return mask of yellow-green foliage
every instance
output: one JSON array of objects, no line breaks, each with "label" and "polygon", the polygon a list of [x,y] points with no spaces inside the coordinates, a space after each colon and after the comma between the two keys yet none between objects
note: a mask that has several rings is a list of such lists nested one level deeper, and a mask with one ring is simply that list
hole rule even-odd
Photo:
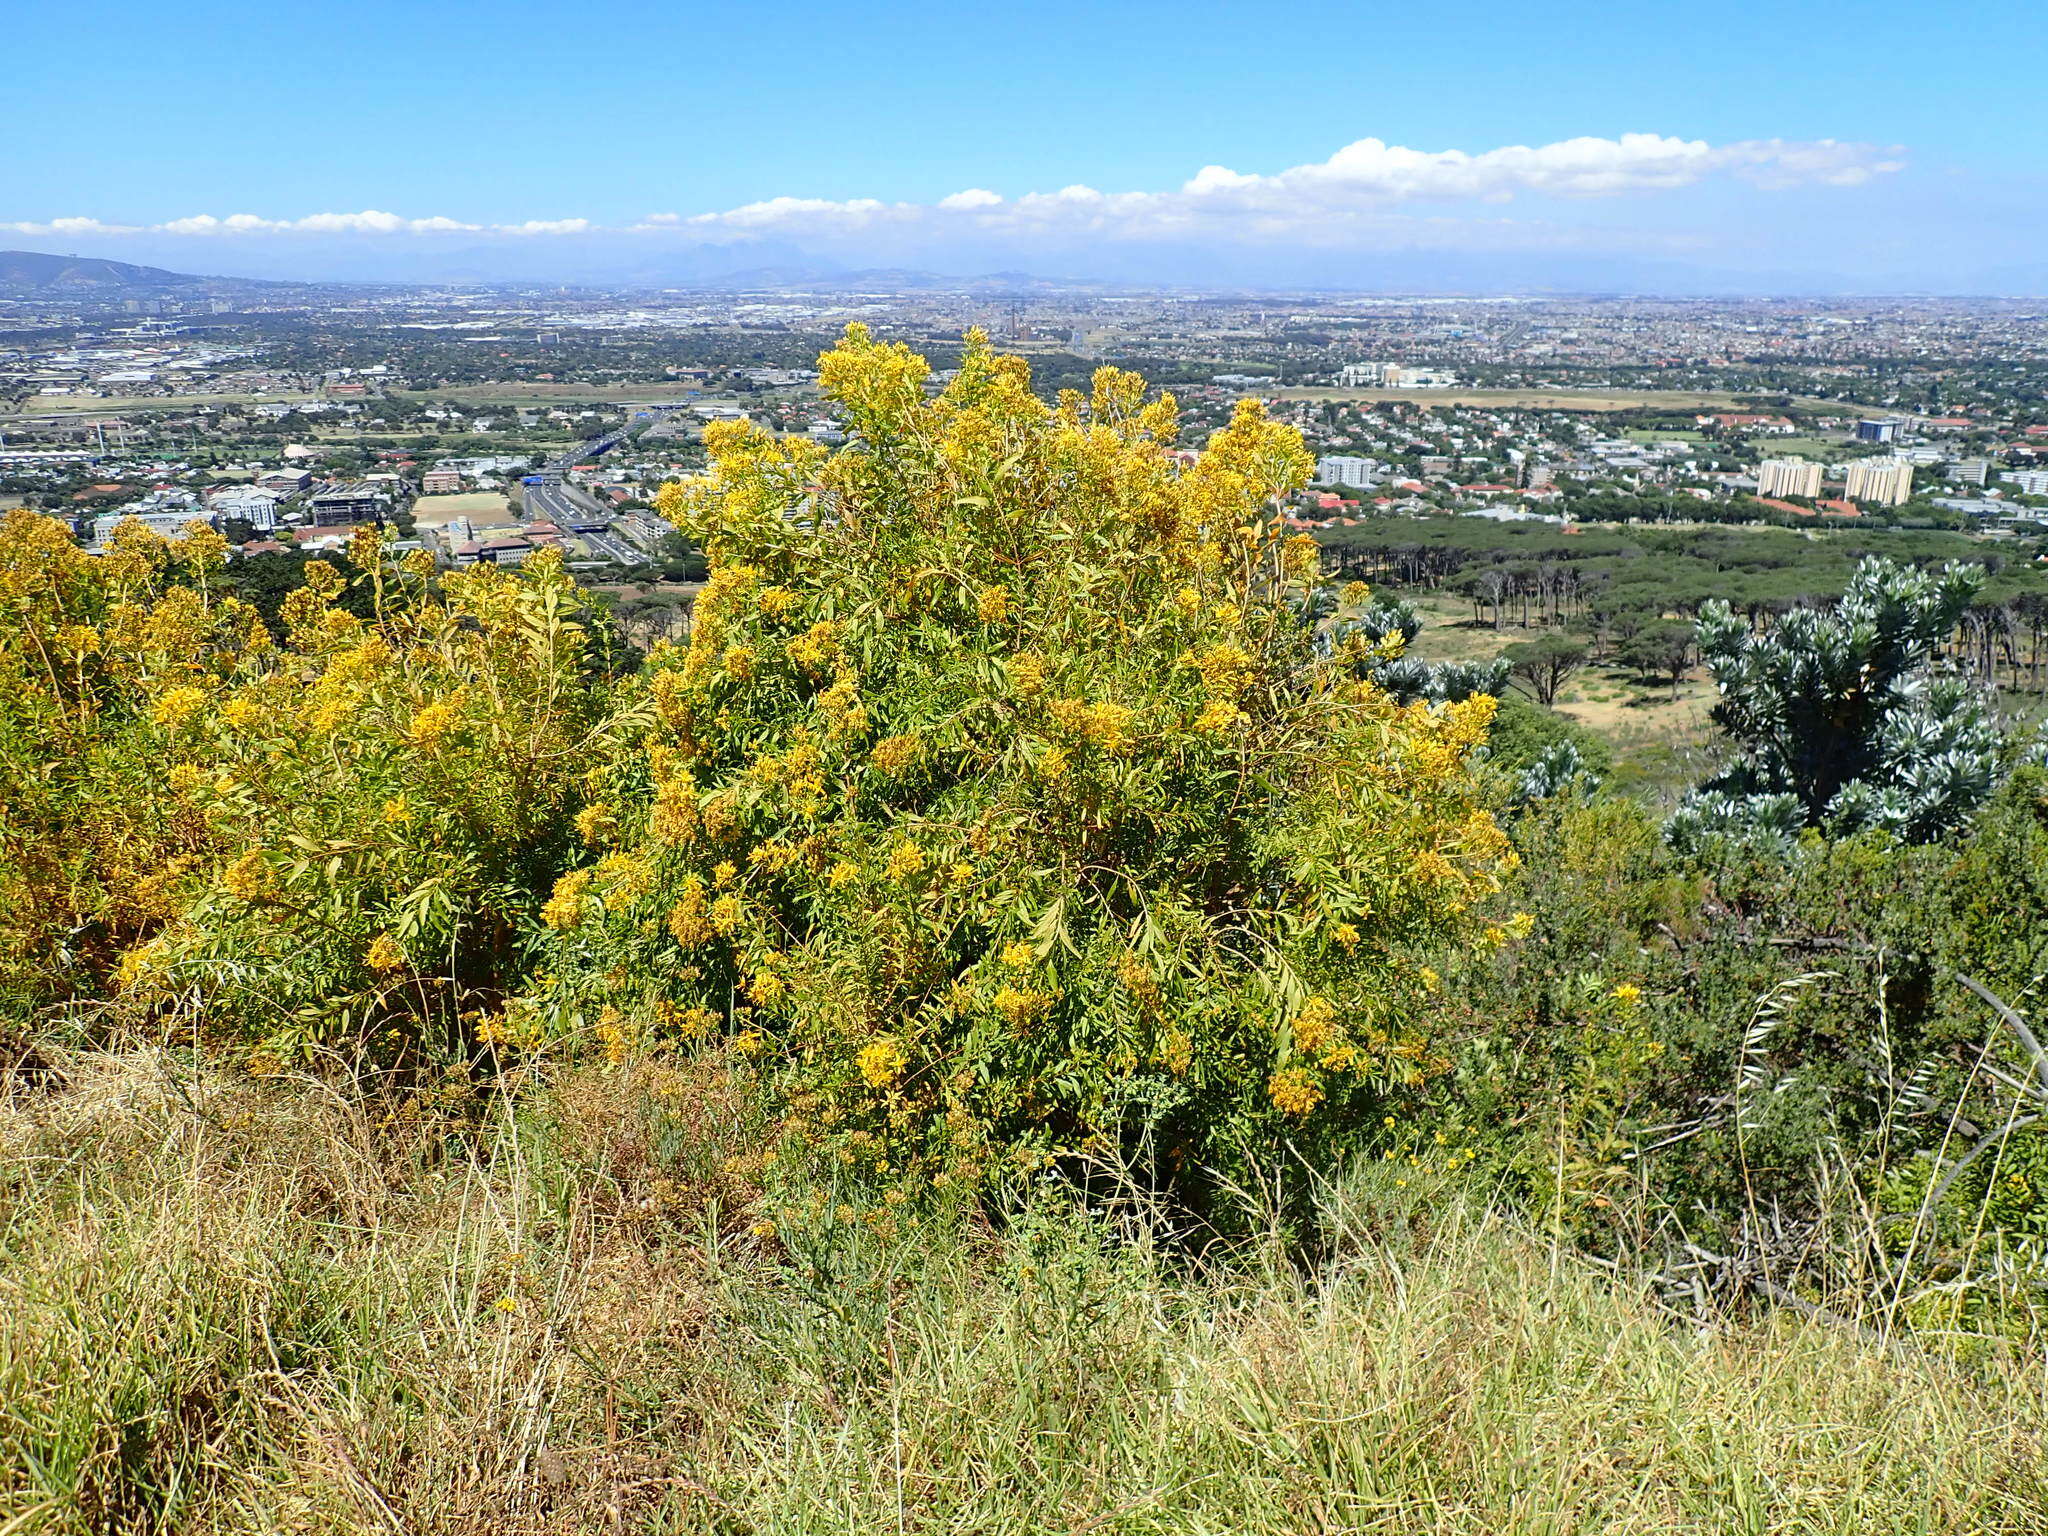
[{"label": "yellow-green foliage", "polygon": [[573,840],[577,774],[595,760],[606,693],[586,672],[578,594],[554,561],[515,575],[486,566],[431,581],[431,561],[388,564],[371,534],[351,547],[354,574],[318,561],[284,605],[285,633],[273,636],[252,607],[222,591],[223,542],[201,523],[169,543],[135,522],[121,526],[106,557],[88,558],[55,520],[15,511],[0,533],[0,990],[11,1007],[112,995],[138,1009],[188,1005],[193,1022],[286,1052],[374,1033],[386,1045],[459,1034],[462,1012],[492,1006],[512,978],[532,909]]},{"label": "yellow-green foliage", "polygon": [[922,358],[853,329],[821,369],[852,436],[839,453],[732,422],[708,430],[709,478],[664,489],[660,506],[705,546],[713,566],[687,647],[657,650],[639,683],[651,718],[643,754],[616,769],[611,799],[584,819],[597,855],[558,884],[546,912],[560,951],[533,1018],[603,1020],[608,1039],[730,1031],[786,1095],[791,1133],[849,1156],[972,1184],[995,1168],[1116,1149],[1168,1168],[1290,1135],[1308,1146],[1445,1065],[1431,1035],[1433,975],[1408,958],[1414,944],[1456,936],[1511,858],[1466,769],[1493,703],[1403,707],[1319,649],[1304,599],[1320,578],[1314,543],[1288,535],[1277,508],[1311,469],[1298,435],[1247,403],[1191,464],[1174,457],[1174,405],[1113,368],[1051,409],[1030,393],[1025,365],[971,336],[957,376],[934,398]]}]

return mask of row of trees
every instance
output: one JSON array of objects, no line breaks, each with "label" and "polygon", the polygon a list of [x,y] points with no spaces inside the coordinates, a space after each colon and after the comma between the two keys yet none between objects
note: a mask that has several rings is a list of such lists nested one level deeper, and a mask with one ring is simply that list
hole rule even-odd
[{"label": "row of trees", "polygon": [[1597,655],[1643,652],[1645,673],[1663,673],[1651,652],[1677,653],[1672,621],[1690,621],[1715,603],[1724,604],[1752,630],[1765,632],[1792,615],[1834,602],[1850,590],[1860,561],[1873,556],[1924,569],[1965,559],[1985,572],[1943,648],[1989,686],[2035,692],[2048,685],[2048,571],[1957,535],[1924,531],[1723,529],[1588,529],[1569,533],[1550,525],[1496,525],[1473,519],[1403,519],[1383,527],[1327,530],[1322,537],[1330,561],[1344,573],[1377,583],[1456,594],[1469,603],[1472,621],[1501,630],[1574,631],[1584,635]]}]

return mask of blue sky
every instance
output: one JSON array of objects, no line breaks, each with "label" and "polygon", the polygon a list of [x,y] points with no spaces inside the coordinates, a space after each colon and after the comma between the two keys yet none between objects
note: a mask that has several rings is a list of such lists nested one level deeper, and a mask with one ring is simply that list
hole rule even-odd
[{"label": "blue sky", "polygon": [[1371,3],[838,4],[449,3],[248,4],[106,0],[90,12],[30,6],[12,22],[8,115],[15,152],[0,167],[0,239],[32,249],[72,249],[207,270],[305,276],[697,270],[761,261],[1195,280],[1358,283],[1445,271],[1469,286],[1732,283],[1952,289],[2048,285],[2038,82],[2048,51],[2034,6],[1991,0],[1946,13],[1894,0],[1686,6],[1476,1],[1456,7]]}]

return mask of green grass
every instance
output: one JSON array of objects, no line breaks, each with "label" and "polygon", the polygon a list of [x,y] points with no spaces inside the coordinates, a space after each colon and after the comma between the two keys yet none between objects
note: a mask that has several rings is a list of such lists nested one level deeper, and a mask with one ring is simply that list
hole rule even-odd
[{"label": "green grass", "polygon": [[468,1120],[366,1108],[321,1083],[221,1078],[141,1050],[53,1060],[50,1074],[18,1081],[0,1123],[0,1528],[13,1532],[860,1532],[1282,1536],[1300,1533],[2025,1532],[2048,1530],[2041,1358],[1985,1356],[1967,1370],[1783,1314],[1680,1320],[1441,1178],[1376,1164],[1330,1195],[1321,1257],[1304,1266],[1272,1242],[1192,1265],[1136,1200],[1083,1215],[1053,1200],[999,1232],[964,1218],[913,1228],[870,1196],[793,1188],[777,1236],[753,1232],[742,1117],[713,1074],[645,1064],[534,1077]]},{"label": "green grass", "polygon": [[1810,437],[1758,438],[1754,445],[1767,457],[1797,456],[1832,462],[1844,456],[1849,446],[1845,440]]},{"label": "green grass", "polygon": [[89,396],[31,396],[23,402],[17,415],[23,418],[43,416],[177,413],[208,406],[239,406],[253,404],[307,403],[317,397],[297,392],[247,393],[229,392],[97,397]]},{"label": "green grass", "polygon": [[[1675,697],[1666,685],[1642,679],[1610,662],[1584,668],[1568,681],[1557,702],[1559,712],[1605,741],[1614,753],[1612,780],[1617,788],[1670,801],[1712,771],[1715,733],[1707,714],[1717,696],[1710,679],[1698,670],[1682,683]],[[1428,662],[1490,660],[1509,646],[1539,637],[1542,629],[1522,629],[1511,623],[1497,630],[1486,620],[1474,621],[1471,604],[1449,593],[1402,591],[1399,595],[1413,607],[1423,624],[1411,647],[1411,653]]]}]

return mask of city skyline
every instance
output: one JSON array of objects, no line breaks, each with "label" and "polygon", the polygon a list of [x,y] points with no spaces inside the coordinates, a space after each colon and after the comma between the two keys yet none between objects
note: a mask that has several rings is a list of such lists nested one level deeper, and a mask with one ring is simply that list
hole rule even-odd
[{"label": "city skyline", "polygon": [[1455,32],[1381,5],[1124,5],[1112,17],[1062,2],[1021,17],[902,4],[871,14],[813,2],[750,15],[613,3],[567,27],[534,5],[446,7],[429,16],[380,0],[343,20],[309,14],[253,21],[211,0],[170,15],[119,0],[109,17],[129,46],[82,75],[62,67],[78,40],[47,14],[26,19],[16,117],[29,148],[0,187],[0,243],[229,275],[356,280],[696,281],[757,267],[826,271],[884,267],[1127,282],[1380,289],[2030,293],[2048,289],[2039,243],[2039,127],[1967,112],[1916,85],[2000,35],[2000,79],[2041,51],[2016,4],[1979,7],[1968,38],[1932,30],[1902,4],[1723,7],[1710,18],[1625,22],[1591,6],[1474,7]]}]

